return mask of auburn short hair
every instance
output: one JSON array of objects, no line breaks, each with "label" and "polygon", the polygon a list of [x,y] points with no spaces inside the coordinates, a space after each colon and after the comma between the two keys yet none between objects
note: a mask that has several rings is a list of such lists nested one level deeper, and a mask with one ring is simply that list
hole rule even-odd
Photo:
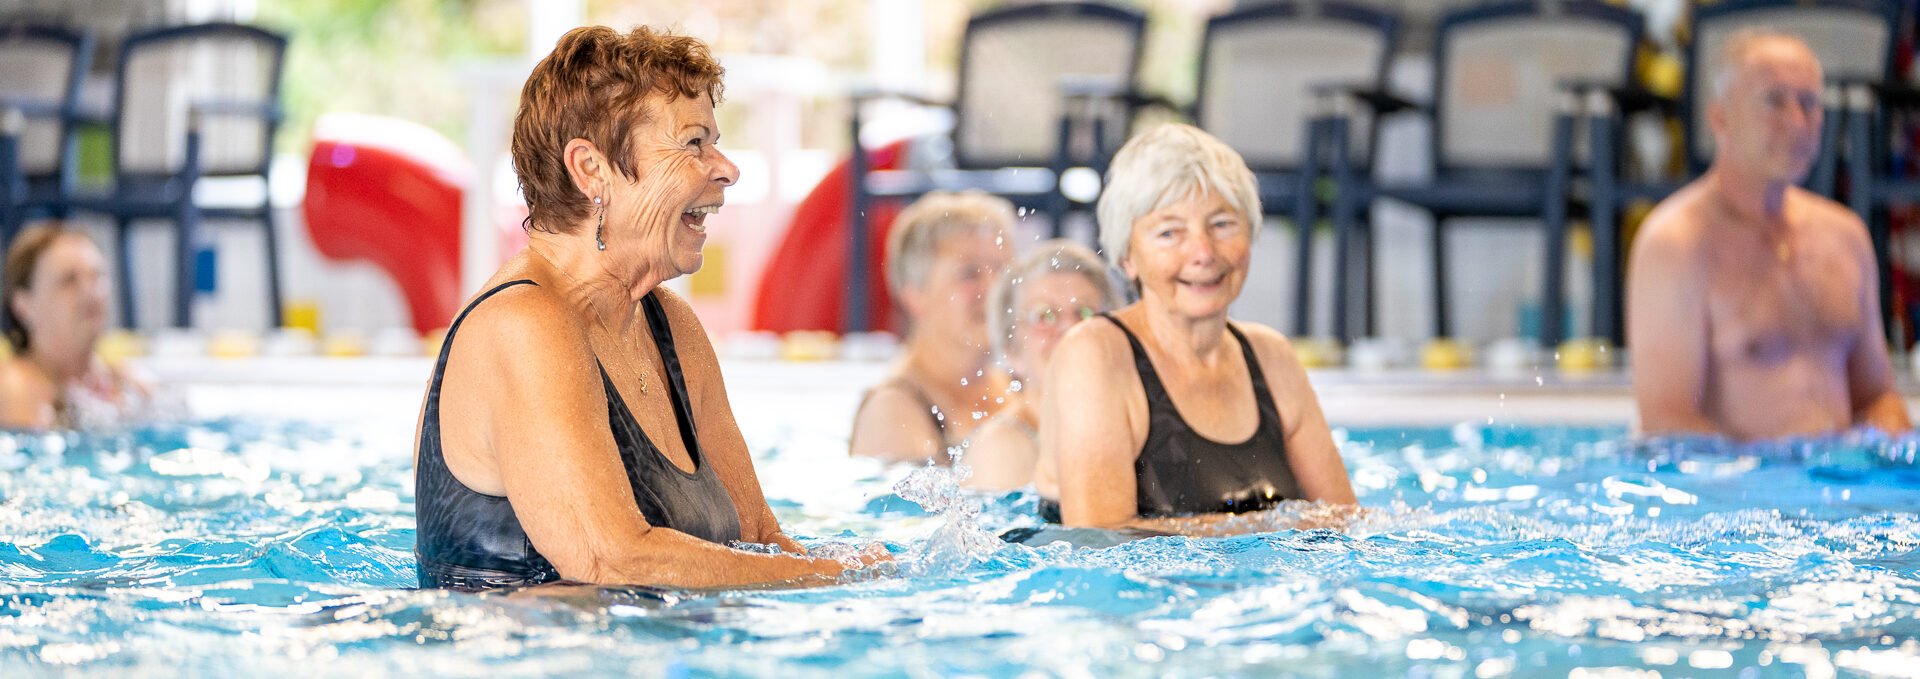
[{"label": "auburn short hair", "polygon": [[522,195],[528,204],[530,228],[554,232],[569,232],[590,213],[590,201],[577,187],[565,168],[564,151],[569,141],[580,138],[593,143],[622,175],[635,179],[635,154],[630,144],[630,132],[654,114],[645,101],[650,95],[663,94],[668,102],[681,97],[708,96],[716,105],[721,101],[723,69],[701,40],[641,26],[624,35],[605,26],[575,28],[560,38],[552,52],[535,66],[523,89],[513,127],[510,148]]}]

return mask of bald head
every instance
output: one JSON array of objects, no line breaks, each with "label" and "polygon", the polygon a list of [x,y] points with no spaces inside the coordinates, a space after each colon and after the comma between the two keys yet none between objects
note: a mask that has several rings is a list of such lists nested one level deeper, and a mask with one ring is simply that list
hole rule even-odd
[{"label": "bald head", "polygon": [[1824,113],[1822,106],[1823,79],[1819,63],[1805,43],[1793,35],[1772,31],[1744,31],[1731,37],[1721,55],[1720,65],[1715,69],[1714,98],[1707,104],[1706,121],[1715,141],[1715,167],[1725,173],[1774,184],[1793,184],[1804,179],[1819,148],[1819,133]]},{"label": "bald head", "polygon": [[1820,64],[1809,46],[1796,35],[1771,29],[1745,29],[1733,34],[1719,52],[1718,63],[1711,76],[1712,95],[1714,100],[1723,102],[1736,81],[1759,64],[1782,61],[1804,63],[1812,68],[1817,80],[1820,75]]}]

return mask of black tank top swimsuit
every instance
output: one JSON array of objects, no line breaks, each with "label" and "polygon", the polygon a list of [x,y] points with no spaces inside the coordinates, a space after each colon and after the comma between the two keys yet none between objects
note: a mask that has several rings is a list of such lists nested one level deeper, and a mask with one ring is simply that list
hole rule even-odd
[{"label": "black tank top swimsuit", "polygon": [[[1251,378],[1259,421],[1253,436],[1237,444],[1218,443],[1195,432],[1177,410],[1137,336],[1109,314],[1101,314],[1127,336],[1149,408],[1149,432],[1135,464],[1138,516],[1163,517],[1213,513],[1237,513],[1267,509],[1285,500],[1303,497],[1286,457],[1284,429],[1262,369],[1245,335],[1230,323],[1227,328],[1239,344]],[[1041,515],[1050,522],[1060,522],[1058,503],[1042,500]]]},{"label": "black tank top swimsuit", "polygon": [[[529,280],[514,280],[489,289],[465,309],[447,331],[432,378],[423,416],[416,473],[416,553],[421,587],[472,591],[504,587],[537,585],[561,579],[553,566],[533,547],[506,497],[489,495],[470,490],[450,473],[443,456],[438,402],[444,371],[459,324],[474,307],[510,285],[536,284]],[[600,368],[612,432],[637,506],[651,526],[670,528],[722,545],[740,538],[740,524],[735,506],[711,466],[705,463],[698,444],[687,391],[664,310],[652,293],[642,299],[642,306],[662,360],[681,436],[697,471],[685,473],[657,449],[642,430],[604,370]]]}]

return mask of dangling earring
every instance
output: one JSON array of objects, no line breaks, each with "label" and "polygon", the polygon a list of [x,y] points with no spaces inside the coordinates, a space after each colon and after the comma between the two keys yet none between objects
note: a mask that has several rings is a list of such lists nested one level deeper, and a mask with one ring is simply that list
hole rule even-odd
[{"label": "dangling earring", "polygon": [[603,239],[604,215],[604,207],[601,206],[602,200],[600,197],[595,197],[594,202],[597,207],[596,241],[598,250],[603,251],[607,248]]}]

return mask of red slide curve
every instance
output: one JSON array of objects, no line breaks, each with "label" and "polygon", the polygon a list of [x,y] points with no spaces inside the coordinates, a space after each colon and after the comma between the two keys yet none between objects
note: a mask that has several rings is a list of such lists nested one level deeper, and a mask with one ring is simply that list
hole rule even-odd
[{"label": "red slide curve", "polygon": [[[848,161],[843,161],[830,171],[797,207],[784,240],[765,266],[755,301],[751,328],[784,333],[797,330],[842,331],[847,265],[847,230],[852,221],[848,212],[852,186]],[[868,223],[867,304],[872,329],[896,329],[892,301],[886,289],[883,262],[887,233],[902,206],[896,201],[882,201],[870,206]],[[874,169],[896,169],[904,163],[908,141],[898,141],[869,153],[868,160]]]},{"label": "red slide curve", "polygon": [[398,285],[408,305],[414,329],[422,335],[449,325],[461,300],[459,269],[463,189],[473,180],[473,172],[456,147],[433,131],[404,121],[349,114],[331,114],[316,125],[303,210],[308,233],[319,252],[331,259],[370,261],[388,273]]}]

